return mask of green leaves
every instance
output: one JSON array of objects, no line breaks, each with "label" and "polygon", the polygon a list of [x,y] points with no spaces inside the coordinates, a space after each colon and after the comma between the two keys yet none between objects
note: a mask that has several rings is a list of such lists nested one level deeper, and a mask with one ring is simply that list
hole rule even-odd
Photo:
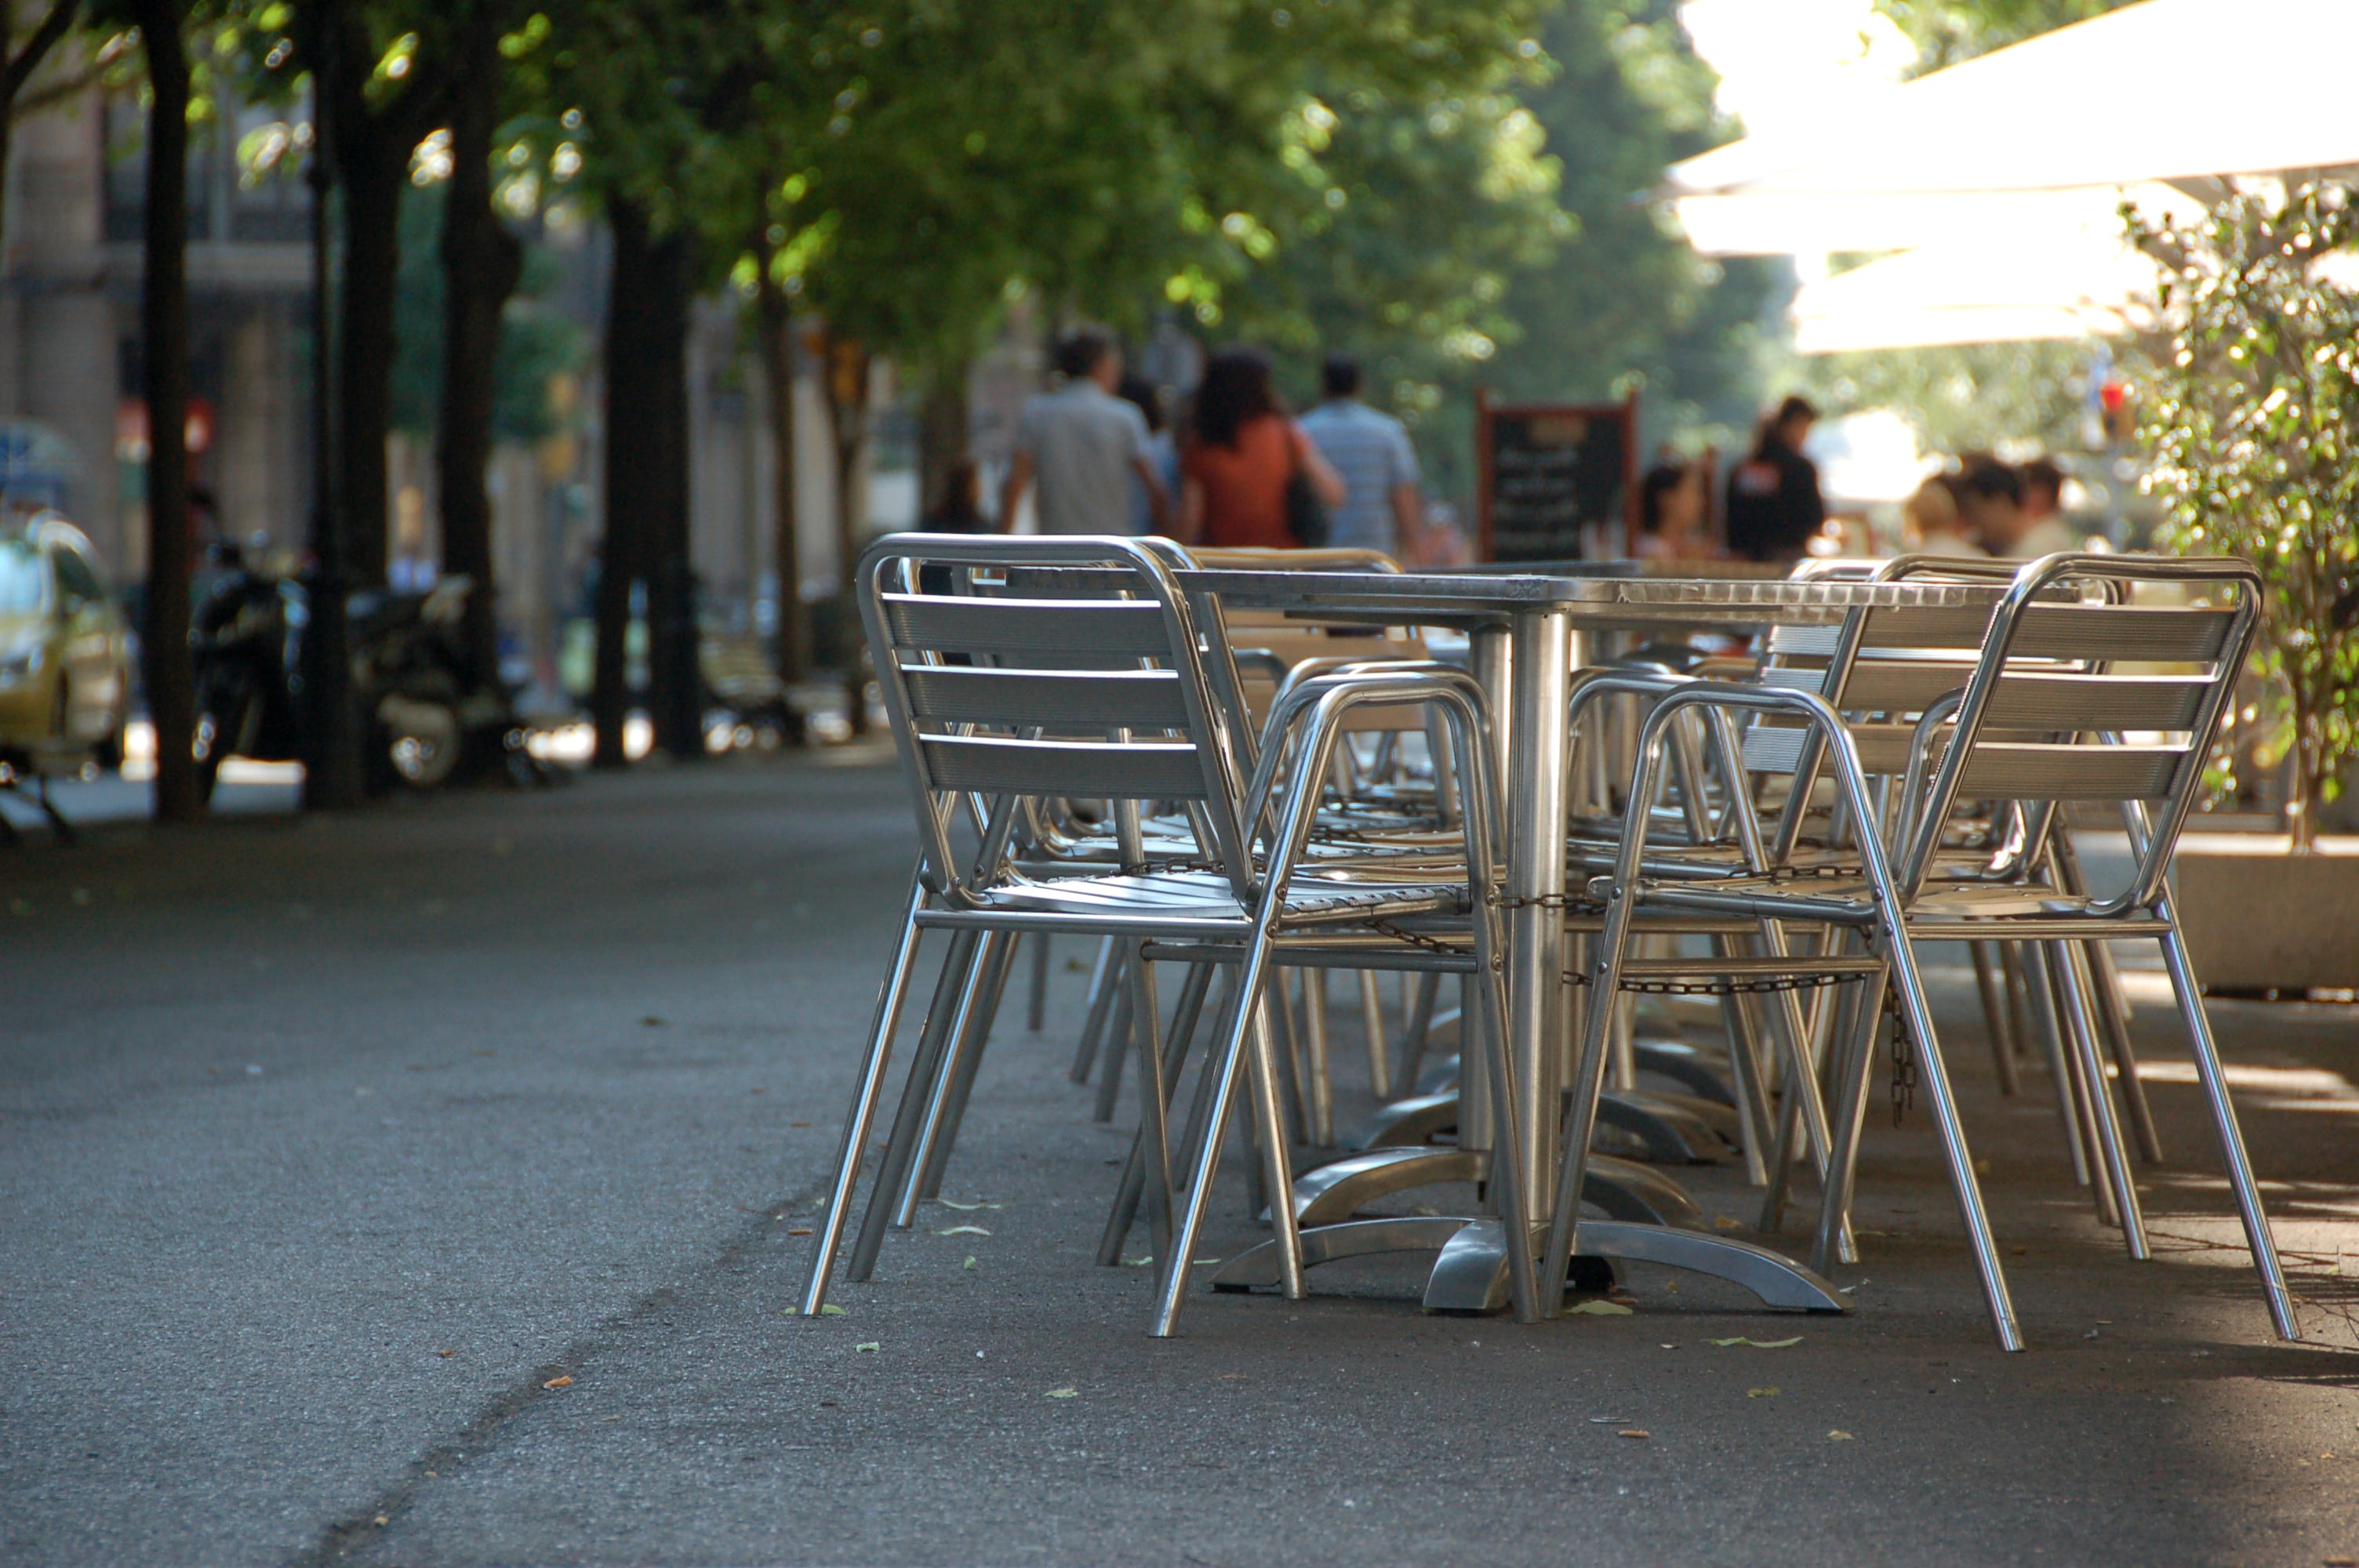
[{"label": "green leaves", "polygon": [[2179,228],[2124,210],[2132,240],[2165,269],[2169,334],[2150,349],[2139,430],[2154,460],[2146,485],[2163,505],[2162,538],[2183,552],[2242,555],[2262,569],[2267,603],[2256,667],[2268,678],[2266,702],[2232,712],[2207,777],[2223,793],[2235,790],[2240,756],[2264,768],[2292,753],[2297,794],[2287,808],[2297,846],[2308,842],[2316,802],[2332,797],[2344,761],[2359,751],[2359,637],[2344,607],[2359,569],[2359,296],[2316,275],[2319,258],[2359,247],[2359,208],[2349,187],[2328,183],[2300,186],[2277,202],[2250,194],[2223,200],[2202,221]]}]

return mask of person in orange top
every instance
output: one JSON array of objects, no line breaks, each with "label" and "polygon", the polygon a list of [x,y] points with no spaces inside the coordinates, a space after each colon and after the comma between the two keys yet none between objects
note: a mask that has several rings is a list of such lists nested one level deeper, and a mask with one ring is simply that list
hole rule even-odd
[{"label": "person in orange top", "polygon": [[1236,344],[1212,355],[1195,395],[1190,428],[1181,454],[1181,543],[1223,547],[1297,547],[1288,523],[1286,492],[1295,471],[1303,470],[1328,507],[1343,503],[1344,485],[1297,423],[1286,414],[1272,387],[1270,361],[1256,349]]}]

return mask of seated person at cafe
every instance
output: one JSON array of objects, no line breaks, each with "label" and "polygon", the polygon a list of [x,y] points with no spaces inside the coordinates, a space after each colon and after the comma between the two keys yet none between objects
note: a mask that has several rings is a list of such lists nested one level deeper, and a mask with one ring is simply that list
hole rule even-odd
[{"label": "seated person at cafe", "polygon": [[1905,547],[1912,553],[1953,557],[1980,557],[1987,555],[1969,535],[1962,521],[1952,481],[1948,476],[1937,474],[1927,479],[1901,505]]},{"label": "seated person at cafe", "polygon": [[1966,534],[1986,552],[1994,557],[2013,557],[2028,526],[2022,511],[2022,478],[2015,467],[1988,453],[1972,451],[1961,457],[1961,471],[1951,482]]},{"label": "seated person at cafe", "polygon": [[1706,530],[1707,473],[1703,464],[1668,458],[1650,468],[1640,483],[1639,531],[1633,554],[1639,559],[1702,560],[1720,558],[1724,554]]},{"label": "seated person at cafe", "polygon": [[2053,553],[2079,550],[2083,544],[2079,532],[2071,526],[2061,513],[2062,471],[2052,460],[2040,456],[2019,466],[2023,485],[2023,513],[2027,526],[2011,554],[2020,558],[2033,558]]}]

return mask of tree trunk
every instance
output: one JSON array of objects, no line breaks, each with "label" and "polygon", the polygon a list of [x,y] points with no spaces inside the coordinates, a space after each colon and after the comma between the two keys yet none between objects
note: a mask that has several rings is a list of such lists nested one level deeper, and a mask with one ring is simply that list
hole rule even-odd
[{"label": "tree trunk", "polygon": [[768,388],[774,450],[775,546],[778,624],[776,667],[781,679],[792,685],[807,679],[810,666],[810,632],[808,609],[803,600],[799,557],[799,503],[791,307],[786,296],[767,276],[766,267],[756,297],[756,335]]},{"label": "tree trunk", "polygon": [[[317,93],[310,107],[314,141],[305,175],[310,191],[311,329],[312,509],[310,539],[314,566],[310,579],[309,620],[302,643],[302,676],[306,684],[303,806],[306,810],[343,808],[358,804],[364,795],[359,738],[362,730],[353,702],[343,522],[337,493],[338,470],[332,198],[336,180],[335,123],[332,94]],[[337,59],[343,40],[332,15],[316,6],[298,15],[299,29],[318,81],[338,81]]]},{"label": "tree trunk", "polygon": [[970,363],[962,358],[955,362],[938,365],[931,371],[919,416],[918,447],[921,515],[929,515],[947,502],[951,476],[959,464],[970,456],[970,412],[968,395]]},{"label": "tree trunk", "polygon": [[689,568],[686,339],[687,319],[687,239],[682,232],[656,236],[643,207],[618,200],[609,210],[614,243],[606,342],[606,542],[598,603],[598,667],[592,702],[599,765],[621,765],[623,727],[629,701],[624,661],[633,580],[645,582],[648,640],[649,706],[658,744],[682,760],[703,755],[691,582]]},{"label": "tree trunk", "polygon": [[344,267],[341,304],[339,391],[342,443],[339,481],[346,558],[355,587],[383,584],[387,567],[386,443],[390,416],[390,375],[395,350],[394,324],[400,203],[408,185],[406,147],[397,157],[383,150],[387,138],[382,126],[355,127],[339,126],[340,138],[360,129],[361,148],[343,143]]},{"label": "tree trunk", "polygon": [[842,671],[846,690],[846,719],[851,732],[858,736],[867,730],[866,680],[853,608],[865,508],[857,491],[861,460],[867,435],[869,356],[859,341],[828,335],[828,398],[835,451],[835,524],[838,570],[839,623],[842,628]]},{"label": "tree trunk", "polygon": [[153,811],[158,821],[183,822],[201,818],[207,805],[195,771],[193,674],[189,646],[190,601],[189,491],[185,434],[189,392],[188,322],[185,271],[187,127],[190,72],[182,40],[180,0],[137,0],[135,8],[150,82],[141,317],[150,451],[147,479],[150,569],[144,633],[145,684],[158,745]]},{"label": "tree trunk", "polygon": [[656,742],[677,761],[701,760],[705,753],[690,524],[690,426],[686,361],[689,318],[689,235],[679,228],[655,243],[648,303],[651,330],[644,373],[649,412],[641,460],[649,473],[651,570],[648,586],[650,704]]},{"label": "tree trunk", "polygon": [[472,578],[463,630],[473,687],[496,685],[498,670],[491,506],[484,480],[492,450],[496,362],[503,307],[522,276],[522,246],[493,211],[490,166],[502,80],[495,35],[484,28],[471,59],[461,64],[466,77],[454,104],[451,127],[453,170],[447,197],[440,245],[445,293],[444,358],[437,433],[437,454],[445,569]]},{"label": "tree trunk", "polygon": [[614,243],[604,357],[606,410],[603,488],[604,523],[596,606],[595,668],[592,697],[595,765],[603,768],[625,765],[625,730],[630,704],[626,655],[633,587],[645,572],[648,476],[644,464],[644,427],[648,416],[643,375],[646,303],[652,256],[646,211],[633,202],[612,201],[608,217]]}]

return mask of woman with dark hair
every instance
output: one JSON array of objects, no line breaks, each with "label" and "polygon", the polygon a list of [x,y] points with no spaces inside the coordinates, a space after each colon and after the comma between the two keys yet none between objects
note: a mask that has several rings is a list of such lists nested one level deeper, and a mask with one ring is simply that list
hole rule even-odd
[{"label": "woman with dark hair", "polygon": [[1288,527],[1287,492],[1295,474],[1301,471],[1329,508],[1343,503],[1344,485],[1281,406],[1272,386],[1270,361],[1257,350],[1240,345],[1220,350],[1210,358],[1195,395],[1190,431],[1181,452],[1181,542],[1223,547],[1295,547],[1299,543]]},{"label": "woman with dark hair", "polygon": [[1640,490],[1640,531],[1633,551],[1639,559],[1695,560],[1717,558],[1721,553],[1707,529],[1706,470],[1703,464],[1667,456],[1645,474]]}]

